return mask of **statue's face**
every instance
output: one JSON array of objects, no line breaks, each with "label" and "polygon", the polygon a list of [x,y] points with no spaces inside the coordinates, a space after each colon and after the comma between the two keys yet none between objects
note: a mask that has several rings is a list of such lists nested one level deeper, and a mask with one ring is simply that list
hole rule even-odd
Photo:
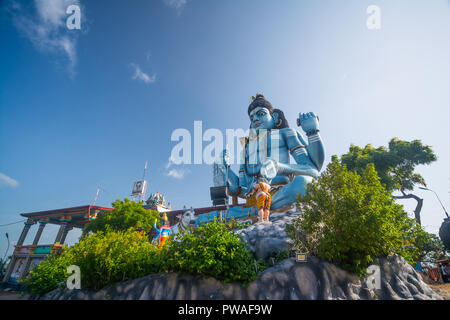
[{"label": "statue's face", "polygon": [[260,107],[256,107],[258,108],[253,109],[251,113],[250,114],[251,128],[258,129],[267,129],[265,130],[273,129],[275,124],[275,120],[270,113],[270,111],[266,108]]}]

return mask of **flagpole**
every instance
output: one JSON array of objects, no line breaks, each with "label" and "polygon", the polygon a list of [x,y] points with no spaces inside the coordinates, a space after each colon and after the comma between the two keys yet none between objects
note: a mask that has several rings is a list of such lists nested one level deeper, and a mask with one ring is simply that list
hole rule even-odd
[{"label": "flagpole", "polygon": [[[144,168],[142,180],[144,184],[145,183],[144,181],[147,167],[148,163],[148,160],[146,160]],[[141,200],[144,201],[145,201],[146,187],[146,185],[144,185],[143,195],[141,196]]]}]

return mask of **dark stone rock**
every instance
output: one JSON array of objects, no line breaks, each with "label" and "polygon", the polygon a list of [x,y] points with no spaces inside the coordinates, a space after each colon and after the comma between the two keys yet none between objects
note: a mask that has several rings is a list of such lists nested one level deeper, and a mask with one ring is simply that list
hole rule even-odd
[{"label": "dark stone rock", "polygon": [[[311,256],[307,263],[296,263],[293,258],[287,259],[263,272],[260,277],[245,287],[239,282],[225,283],[212,277],[171,274],[156,274],[114,285],[96,292],[81,290],[67,290],[57,289],[40,298],[53,300],[58,299],[112,299],[117,300],[133,299],[150,300],[169,299],[186,299],[190,300],[203,299],[248,299],[252,300],[283,299],[345,299],[349,300],[360,299],[442,299],[422,281],[418,281],[414,275],[415,271],[411,268],[401,265],[407,263],[400,257],[392,257],[378,261],[380,268],[384,273],[381,277],[381,290],[369,288],[365,279],[360,279],[334,265]],[[394,273],[403,270],[403,273]]]},{"label": "dark stone rock", "polygon": [[[149,286],[146,286],[142,292],[141,293],[139,297],[139,300],[149,300],[150,298],[150,290]],[[180,299],[182,299],[181,297]]]},{"label": "dark stone rock", "polygon": [[288,237],[285,231],[285,226],[287,223],[291,223],[294,218],[298,217],[299,212],[294,211],[290,211],[282,214],[274,214],[270,216],[270,221],[256,224],[236,231],[236,234],[241,235],[243,239],[247,244],[248,248],[253,252],[255,259],[259,259],[269,263],[270,257],[274,256],[278,253],[289,249],[292,242]]},{"label": "dark stone rock", "polygon": [[383,286],[384,288],[383,293],[381,298],[385,300],[399,300],[401,299],[396,293],[391,286],[389,282],[385,282]]},{"label": "dark stone rock", "polygon": [[398,293],[398,295],[404,299],[407,299],[412,298],[412,294],[410,292],[408,288],[402,281],[399,276],[394,275],[394,276],[396,280],[395,285],[395,289],[394,291]]},{"label": "dark stone rock", "polygon": [[285,239],[275,238],[265,238],[264,241],[260,241],[256,242],[255,249],[254,248],[255,258],[258,259],[263,260],[267,260],[268,257],[276,255],[279,252],[285,251],[285,250],[289,249],[289,246]]},{"label": "dark stone rock", "polygon": [[406,281],[408,282],[405,282],[406,287],[407,286],[410,293],[410,294],[414,296],[415,294],[419,294],[420,293],[418,289],[410,282]]},{"label": "dark stone rock", "polygon": [[301,295],[304,299],[311,300],[316,300],[318,296],[318,291],[317,280],[315,275],[313,271],[307,266],[301,266],[296,269],[294,275],[296,280],[297,286]]},{"label": "dark stone rock", "polygon": [[430,298],[423,294],[417,294],[412,297],[416,300],[429,300]]}]

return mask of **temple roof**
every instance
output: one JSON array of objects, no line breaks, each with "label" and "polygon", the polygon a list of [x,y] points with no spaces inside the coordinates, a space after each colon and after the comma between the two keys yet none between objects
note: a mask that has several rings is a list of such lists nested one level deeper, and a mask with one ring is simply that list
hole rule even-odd
[{"label": "temple roof", "polygon": [[83,228],[83,226],[91,220],[96,218],[98,214],[100,214],[104,212],[113,210],[113,208],[104,207],[98,206],[87,205],[83,206],[73,207],[60,209],[41,211],[26,213],[21,213],[21,216],[28,218],[30,220],[37,222],[41,221],[46,222],[53,224],[59,224],[66,223],[70,226],[79,228]]},{"label": "temple roof", "polygon": [[167,207],[166,199],[165,199],[164,195],[163,195],[158,192],[155,193],[150,195],[147,201],[145,202],[149,205],[158,205],[162,206]]}]

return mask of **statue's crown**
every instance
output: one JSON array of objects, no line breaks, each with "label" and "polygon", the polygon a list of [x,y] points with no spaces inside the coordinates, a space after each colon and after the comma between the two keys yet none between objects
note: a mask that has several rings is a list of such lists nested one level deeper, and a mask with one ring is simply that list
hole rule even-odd
[{"label": "statue's crown", "polygon": [[265,97],[261,94],[257,93],[255,96],[251,96],[249,100],[249,105],[251,105],[254,101],[255,100],[259,98],[265,99],[263,98]]}]

